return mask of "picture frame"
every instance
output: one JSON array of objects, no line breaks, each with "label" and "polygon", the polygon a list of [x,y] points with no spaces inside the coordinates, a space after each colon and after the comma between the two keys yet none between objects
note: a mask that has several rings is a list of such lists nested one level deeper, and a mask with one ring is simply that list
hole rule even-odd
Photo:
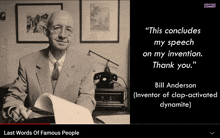
[{"label": "picture frame", "polygon": [[119,43],[119,26],[120,4],[120,0],[111,0],[113,1],[105,0],[100,1],[98,0],[80,0],[80,43]]},{"label": "picture frame", "polygon": [[48,39],[43,33],[43,27],[45,26],[48,19],[51,13],[58,10],[63,10],[63,3],[25,3],[21,4],[16,4],[15,9],[16,7],[15,13],[16,11],[16,39],[17,43],[49,43]]}]

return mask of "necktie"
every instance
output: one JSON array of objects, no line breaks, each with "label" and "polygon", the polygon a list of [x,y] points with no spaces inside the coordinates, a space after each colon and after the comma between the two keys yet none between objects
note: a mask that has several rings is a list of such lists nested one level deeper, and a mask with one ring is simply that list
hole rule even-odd
[{"label": "necktie", "polygon": [[59,63],[57,62],[54,63],[54,68],[52,74],[52,85],[53,90],[54,92],[55,88],[59,75],[59,68],[58,70]]}]

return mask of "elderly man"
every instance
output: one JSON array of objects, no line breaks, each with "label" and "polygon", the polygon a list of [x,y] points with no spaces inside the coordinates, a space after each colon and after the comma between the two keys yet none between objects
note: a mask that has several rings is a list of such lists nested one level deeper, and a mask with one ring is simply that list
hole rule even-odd
[{"label": "elderly man", "polygon": [[29,106],[33,112],[38,110],[34,106],[35,102],[40,95],[44,93],[49,93],[64,99],[82,106],[88,109],[92,113],[95,107],[96,103],[94,96],[93,69],[93,67],[87,56],[80,54],[80,52],[73,48],[70,48],[73,36],[73,20],[70,14],[65,11],[61,10],[53,13],[48,20],[47,28],[44,29],[44,33],[48,38],[50,43],[48,48],[42,50],[28,55],[23,57],[19,60],[18,77],[13,85],[9,88],[9,92],[4,99],[3,112],[3,118],[11,118],[14,120],[18,119],[22,114],[23,120],[27,119],[30,112],[26,111]]}]

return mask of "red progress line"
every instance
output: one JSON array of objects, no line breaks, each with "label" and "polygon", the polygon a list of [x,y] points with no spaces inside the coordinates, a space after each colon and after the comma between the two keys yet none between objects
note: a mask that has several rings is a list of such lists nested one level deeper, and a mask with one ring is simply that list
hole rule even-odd
[{"label": "red progress line", "polygon": [[50,123],[0,123],[0,125],[50,125]]}]

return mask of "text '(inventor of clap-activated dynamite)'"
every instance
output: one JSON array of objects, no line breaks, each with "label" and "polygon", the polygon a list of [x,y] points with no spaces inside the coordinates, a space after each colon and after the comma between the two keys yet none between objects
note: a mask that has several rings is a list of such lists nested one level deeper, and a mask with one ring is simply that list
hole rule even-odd
[{"label": "text '(inventor of clap-activated dynamite)'", "polygon": [[[168,97],[177,98],[183,99],[186,98],[217,98],[218,96],[218,92],[212,93],[203,93],[197,92],[185,94],[185,93],[172,92],[172,93],[168,91],[169,92],[161,93],[144,93],[134,92],[133,95],[134,99],[143,98],[161,98],[159,97],[166,98],[170,98]],[[185,102],[182,101],[177,103],[165,103],[163,100],[160,104],[160,107],[166,108],[169,107],[186,107],[191,108],[192,104],[191,106],[191,101]]]},{"label": "text '(inventor of clap-activated dynamite)'", "polygon": [[[176,91],[167,91],[162,93],[156,92],[142,93],[144,92],[134,92],[133,94],[133,98],[135,99],[146,98],[150,99],[151,98],[164,98],[162,99],[173,98],[171,99],[177,98],[181,100],[182,101],[176,102],[169,102],[169,103],[162,101],[160,104],[159,102],[159,106],[165,108],[165,109],[169,107],[184,107],[191,108],[192,106],[190,99],[205,98],[217,98],[218,96],[218,92],[210,93],[212,92],[198,92],[200,91],[194,92],[186,92],[188,93],[181,92],[177,92],[177,89]],[[178,91],[183,91],[183,89],[194,89],[197,87],[196,84],[191,83],[187,84],[183,83],[176,82],[178,83],[174,83],[166,82],[168,83],[162,82],[155,82],[155,83],[154,87],[157,89],[163,88],[164,89],[174,88],[178,89]]]}]

